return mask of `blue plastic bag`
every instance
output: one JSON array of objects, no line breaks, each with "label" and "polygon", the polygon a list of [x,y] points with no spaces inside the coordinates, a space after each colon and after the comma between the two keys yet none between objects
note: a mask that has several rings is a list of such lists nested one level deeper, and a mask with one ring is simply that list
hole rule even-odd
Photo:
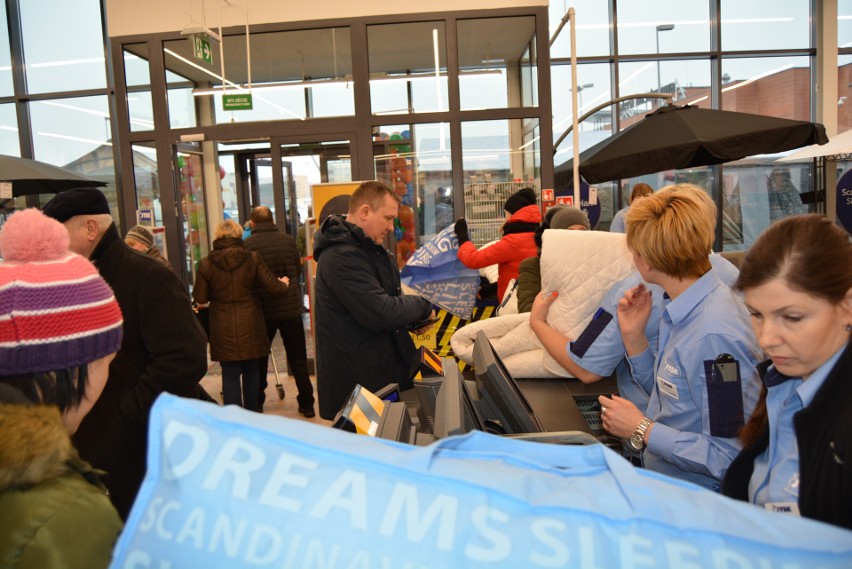
[{"label": "blue plastic bag", "polygon": [[458,243],[453,226],[449,226],[436,235],[416,250],[401,271],[401,281],[426,299],[449,312],[465,319],[470,319],[475,303],[480,281],[478,270],[468,268],[457,259]]},{"label": "blue plastic bag", "polygon": [[148,473],[115,551],[112,568],[265,567],[300,569],[447,568],[643,567],[759,569],[852,567],[852,532],[814,521],[766,511],[685,482],[635,468],[603,445],[561,446],[515,440],[479,433],[444,439],[428,447],[416,447],[349,433],[296,420],[254,414],[234,406],[223,407],[163,394],[151,411]]}]

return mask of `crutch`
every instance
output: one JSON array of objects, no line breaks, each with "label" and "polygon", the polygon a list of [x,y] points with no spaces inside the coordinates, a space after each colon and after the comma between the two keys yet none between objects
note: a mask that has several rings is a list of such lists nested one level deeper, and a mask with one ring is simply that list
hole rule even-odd
[{"label": "crutch", "polygon": [[276,382],[275,386],[280,400],[283,400],[285,396],[284,388],[280,380],[279,374],[276,362],[272,349],[270,349],[270,357],[272,361]]}]

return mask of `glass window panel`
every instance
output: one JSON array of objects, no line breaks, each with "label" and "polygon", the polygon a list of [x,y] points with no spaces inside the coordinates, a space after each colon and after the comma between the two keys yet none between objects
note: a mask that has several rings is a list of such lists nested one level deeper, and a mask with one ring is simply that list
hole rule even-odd
[{"label": "glass window panel", "polygon": [[751,158],[745,160],[724,165],[723,172],[723,250],[743,250],[751,246],[763,230],[773,222],[788,216],[813,211],[812,207],[803,203],[801,194],[811,188],[810,163],[779,165],[773,163],[774,158]]},{"label": "glass window panel", "polygon": [[150,82],[148,51],[146,43],[128,45],[124,46],[124,66],[127,89],[127,99],[130,127],[131,131],[146,131],[154,129],[153,107]]},{"label": "glass window panel", "polygon": [[[612,99],[610,88],[610,64],[578,64],[578,109],[580,117],[595,107]],[[554,141],[558,140],[573,123],[573,117],[571,99],[571,65],[557,65],[551,67],[551,77]],[[612,128],[612,112],[610,107],[605,107],[579,124],[580,142],[581,151],[610,135]],[[573,152],[573,136],[569,133],[556,149],[557,164],[569,158]]]},{"label": "glass window panel", "polygon": [[422,242],[454,223],[453,204],[450,130],[447,122],[409,125],[392,125],[379,127],[374,137],[374,162],[377,179],[389,185],[402,199],[398,215],[400,229],[397,233],[397,258],[400,268]]},{"label": "glass window panel", "polygon": [[[525,103],[522,97],[524,90],[522,69],[526,66],[531,68],[527,75],[531,78],[537,76],[530,70],[538,65],[536,61],[524,61],[537,53],[535,47],[535,18],[531,16],[521,17],[466,20],[458,21],[459,66],[460,70],[459,82],[461,110],[492,108],[518,107]],[[529,102],[530,107],[538,105],[537,92],[530,89],[529,93],[535,99]]]},{"label": "glass window panel", "polygon": [[[636,94],[661,92],[673,94],[673,100],[678,104],[691,104],[706,108],[710,108],[710,60],[677,60],[675,61],[640,61],[621,64],[619,69],[620,79],[619,92],[621,96]],[[643,98],[621,103],[619,107],[622,129],[640,119],[647,113],[667,103],[664,99]]]},{"label": "glass window panel", "polygon": [[764,58],[726,58],[722,60],[722,108],[727,110],[772,116],[798,120],[810,120],[810,104],[811,78],[808,57],[766,57]]},{"label": "glass window panel", "polygon": [[419,22],[402,24],[374,25],[367,27],[368,38],[371,102],[373,114],[391,114],[448,111],[446,44],[445,26],[443,22]]},{"label": "glass window panel", "polygon": [[[224,111],[222,101],[222,83],[218,45],[212,52],[212,65],[193,57],[193,43],[186,39],[165,42],[165,59],[169,89],[170,123],[174,128],[209,124],[271,120],[301,120],[318,116],[345,116],[353,114],[354,98],[351,86],[351,53],[348,27],[324,29],[251,34],[251,56],[253,62],[265,62],[251,67],[252,109]],[[246,44],[244,34],[224,37],[225,85],[231,94],[246,94],[249,79],[246,61]]]},{"label": "glass window panel", "polygon": [[527,134],[535,131],[538,126],[536,120],[509,119],[505,120],[462,122],[462,154],[464,185],[465,213],[472,241],[478,246],[500,238],[500,228],[506,218],[502,207],[506,199],[516,191],[524,187],[532,187],[540,197],[541,191],[540,168],[541,157],[536,145],[524,143],[525,139],[532,140]]},{"label": "glass window panel", "polygon": [[808,48],[810,44],[810,2],[799,0],[750,0],[746,2],[739,0],[721,0],[721,48],[725,51],[784,49],[797,48]]},{"label": "glass window panel", "polygon": [[10,96],[14,94],[14,88],[11,67],[11,59],[9,38],[5,2],[0,7],[0,38],[0,96]]},{"label": "glass window panel", "polygon": [[184,240],[186,251],[187,270],[191,278],[191,282],[195,282],[195,277],[199,260],[209,253],[209,241],[205,202],[204,198],[202,156],[198,154],[179,151],[177,155],[177,164],[180,177],[180,198],[183,221]]},{"label": "glass window panel", "polygon": [[[577,38],[577,57],[607,55],[611,53],[609,32],[610,28],[608,2],[603,2],[599,0],[570,0],[566,2],[550,2],[549,11],[550,39],[552,39],[569,7],[574,7],[578,16],[575,27]],[[570,58],[570,25],[567,21],[551,47],[551,58]]]},{"label": "glass window panel", "polygon": [[838,75],[837,132],[841,133],[846,131],[852,129],[852,88],[849,87],[852,85],[852,55],[840,55],[838,58]]},{"label": "glass window panel", "polygon": [[28,92],[35,93],[103,88],[107,85],[104,58],[104,45],[100,2],[89,0],[62,0],[48,3],[50,9],[46,9],[45,2],[20,1],[21,19],[26,66]]},{"label": "glass window panel", "polygon": [[638,2],[627,0],[619,0],[617,4],[618,12],[618,40],[619,52],[623,54],[634,54],[675,53],[706,51],[710,49],[709,1],[705,0],[656,0],[652,2]]},{"label": "glass window panel", "polygon": [[838,47],[843,48],[848,48],[852,47],[852,0],[837,0],[838,22],[838,28],[837,32],[838,42]]},{"label": "glass window panel", "polygon": [[[138,143],[131,145],[134,174],[134,182],[136,194],[136,204],[137,210],[151,210],[154,226],[162,226],[163,220],[158,177],[158,168],[154,143]],[[167,249],[163,247],[164,243],[157,243],[165,256]]]},{"label": "glass window panel", "polygon": [[15,156],[20,156],[20,147],[15,104],[9,103],[7,104],[0,104],[0,154]]},{"label": "glass window panel", "polygon": [[30,109],[35,159],[63,167],[91,179],[105,182],[108,186],[101,188],[110,203],[114,220],[118,223],[118,204],[115,181],[115,170],[107,96],[87,97],[34,101],[30,102]]}]

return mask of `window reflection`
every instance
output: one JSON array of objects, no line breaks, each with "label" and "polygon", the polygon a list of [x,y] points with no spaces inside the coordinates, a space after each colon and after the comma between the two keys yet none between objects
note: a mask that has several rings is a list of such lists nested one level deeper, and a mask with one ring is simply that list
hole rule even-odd
[{"label": "window reflection", "polygon": [[541,157],[536,144],[529,144],[538,125],[536,120],[509,119],[505,120],[462,122],[462,152],[464,183],[465,217],[468,221],[471,239],[478,247],[499,238],[502,224],[505,218],[503,207],[506,199],[521,188],[532,187],[540,197],[541,193],[540,166]]},{"label": "window reflection", "polygon": [[837,132],[842,133],[852,128],[852,95],[852,67],[852,55],[842,55],[838,57],[838,78],[837,125]]},{"label": "window reflection", "polygon": [[373,143],[376,178],[389,185],[402,199],[399,212],[396,235],[398,265],[402,267],[417,247],[454,222],[452,192],[452,175],[449,126],[446,122],[409,125],[392,125],[379,127],[375,133]]},{"label": "window reflection", "polygon": [[705,0],[656,0],[652,2],[634,2],[630,0],[617,0],[618,18],[618,38],[619,52],[623,54],[661,54],[706,51],[710,49],[709,1]]},{"label": "window reflection", "polygon": [[805,48],[809,47],[810,2],[804,2],[800,0],[751,0],[747,2],[740,0],[721,0],[721,48],[726,51]]},{"label": "window reflection", "polygon": [[[567,8],[573,6],[578,15],[578,19],[575,27],[577,37],[576,44],[578,57],[607,55],[611,54],[610,43],[610,31],[608,2],[602,2],[598,0],[573,0],[569,2],[550,2],[549,11],[550,41],[555,34],[567,12]],[[551,58],[570,58],[570,38],[569,25],[567,21],[551,47]]]},{"label": "window reflection", "polygon": [[9,38],[5,2],[0,8],[0,39],[0,96],[9,96],[14,93],[11,66],[11,56],[9,46]]},{"label": "window reflection", "polygon": [[[535,17],[515,17],[458,21],[459,77],[460,98],[462,110],[515,107],[525,105],[538,106],[537,88],[525,85],[523,81],[537,81]],[[522,97],[523,92],[528,94],[529,102]],[[528,69],[527,73],[523,73],[524,68]]]},{"label": "window reflection", "polygon": [[154,129],[153,107],[151,92],[147,43],[126,45],[124,49],[124,68],[127,87],[127,101],[130,127],[130,131],[145,131]]},{"label": "window reflection", "polygon": [[180,178],[179,193],[183,224],[186,266],[191,282],[195,282],[195,277],[199,260],[209,253],[209,240],[203,187],[202,166],[202,158],[201,154],[185,152],[178,152],[177,159],[177,166]]},{"label": "window reflection", "polygon": [[20,156],[20,152],[19,135],[17,125],[17,117],[14,103],[0,104],[0,154],[15,156]]},{"label": "window reflection", "polygon": [[169,103],[172,127],[194,126],[196,118],[200,125],[267,120],[303,120],[314,117],[352,115],[354,110],[354,100],[351,82],[351,51],[348,27],[324,29],[250,34],[252,61],[263,61],[266,65],[252,65],[251,70],[251,85],[252,105],[250,109],[224,110],[222,92],[232,95],[249,93],[249,70],[246,63],[246,44],[244,35],[225,36],[223,46],[225,65],[224,78],[221,74],[219,50],[214,40],[211,44],[212,63],[194,57],[193,44],[187,39],[164,42],[165,62],[169,77]]},{"label": "window reflection", "polygon": [[728,58],[722,60],[722,109],[727,110],[802,120],[810,120],[810,101],[811,79],[808,57],[775,57],[773,58]]},{"label": "window reflection", "polygon": [[61,2],[50,2],[47,10],[43,2],[19,1],[26,66],[27,86],[30,93],[37,93],[102,88],[106,87],[106,75],[100,2],[88,0],[65,0]]},{"label": "window reflection", "polygon": [[373,114],[391,114],[446,111],[448,107],[446,48],[445,26],[443,22],[419,22],[406,24],[374,25],[368,27],[371,105]]}]

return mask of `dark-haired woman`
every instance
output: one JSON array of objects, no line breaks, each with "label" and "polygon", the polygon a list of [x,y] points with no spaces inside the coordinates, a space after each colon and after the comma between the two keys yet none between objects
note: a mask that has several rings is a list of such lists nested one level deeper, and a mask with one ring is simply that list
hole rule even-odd
[{"label": "dark-haired woman", "polygon": [[796,514],[852,529],[852,350],[849,343],[852,330],[852,245],[846,232],[820,215],[799,215],[774,223],[759,237],[744,260],[736,288],[743,291],[755,335],[769,359],[758,408],[742,432],[743,451],[730,466],[724,481],[722,493],[776,511]]}]

